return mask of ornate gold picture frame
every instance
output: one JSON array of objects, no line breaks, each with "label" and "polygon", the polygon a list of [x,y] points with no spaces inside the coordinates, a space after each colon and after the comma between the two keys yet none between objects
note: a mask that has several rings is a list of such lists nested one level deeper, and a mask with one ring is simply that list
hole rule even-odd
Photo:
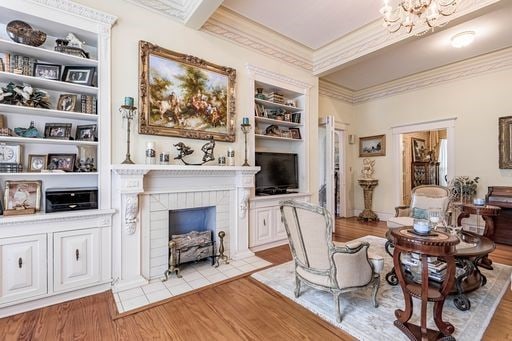
[{"label": "ornate gold picture frame", "polygon": [[145,41],[139,41],[139,59],[139,111],[139,134],[170,136],[198,139],[211,139],[231,142],[235,141],[235,103],[234,92],[236,77],[236,69],[217,65],[192,56],[171,51]]},{"label": "ornate gold picture frame", "polygon": [[512,116],[508,116],[506,117],[500,117],[499,120],[499,169],[512,169]]},{"label": "ornate gold picture frame", "polygon": [[381,134],[383,135],[379,135],[364,137],[359,137],[359,157],[386,156],[386,134]]}]

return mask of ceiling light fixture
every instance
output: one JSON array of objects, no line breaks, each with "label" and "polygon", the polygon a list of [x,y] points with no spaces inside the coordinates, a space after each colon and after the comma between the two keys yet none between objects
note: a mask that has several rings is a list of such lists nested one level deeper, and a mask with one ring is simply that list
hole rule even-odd
[{"label": "ceiling light fixture", "polygon": [[469,45],[474,41],[475,37],[475,32],[473,31],[464,31],[466,32],[462,32],[455,35],[451,38],[451,46],[455,48],[460,48],[465,47]]},{"label": "ceiling light fixture", "polygon": [[420,32],[420,35],[427,32],[431,29],[442,26],[447,23],[440,23],[439,18],[443,16],[450,16],[456,11],[457,0],[407,0],[391,1],[397,4],[393,7],[390,3],[390,0],[384,0],[384,5],[380,10],[384,20],[384,26],[392,33],[399,31],[403,26],[410,34],[416,25],[427,25],[424,31]]}]

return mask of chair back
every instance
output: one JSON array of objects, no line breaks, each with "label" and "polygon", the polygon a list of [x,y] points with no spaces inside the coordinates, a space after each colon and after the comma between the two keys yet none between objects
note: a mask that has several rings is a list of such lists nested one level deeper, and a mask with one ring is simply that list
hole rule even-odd
[{"label": "chair back", "polygon": [[329,249],[332,248],[332,228],[331,217],[329,213],[325,208],[313,205],[303,202],[289,200],[280,202],[280,208],[283,222],[288,236],[290,248],[293,256],[298,265],[302,267],[322,271],[329,270],[331,266]]},{"label": "chair back", "polygon": [[413,208],[418,208],[426,210],[430,208],[440,208],[442,212],[446,212],[448,208],[449,200],[449,192],[448,188],[442,186],[432,185],[423,185],[415,187],[412,191],[411,198],[411,213]]}]

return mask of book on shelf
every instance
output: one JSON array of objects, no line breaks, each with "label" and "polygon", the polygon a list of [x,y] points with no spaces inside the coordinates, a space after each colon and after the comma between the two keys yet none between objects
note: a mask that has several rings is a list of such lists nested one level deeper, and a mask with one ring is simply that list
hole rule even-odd
[{"label": "book on shelf", "polygon": [[0,56],[2,60],[3,67],[0,65],[0,71],[2,71],[14,73],[27,76],[33,76],[34,70],[34,66],[37,60],[31,57],[19,55],[14,55],[7,53],[1,53]]},{"label": "book on shelf", "polygon": [[97,114],[97,99],[95,96],[87,95],[81,95],[80,102],[80,112],[82,113],[93,114]]}]

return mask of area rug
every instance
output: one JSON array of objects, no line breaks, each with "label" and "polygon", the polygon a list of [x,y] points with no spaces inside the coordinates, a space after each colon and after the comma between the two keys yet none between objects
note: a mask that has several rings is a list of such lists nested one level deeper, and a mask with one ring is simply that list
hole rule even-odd
[{"label": "area rug", "polygon": [[[331,294],[302,285],[301,295],[298,299],[294,297],[295,280],[292,261],[252,274],[253,278],[291,299],[322,318],[360,340],[407,340],[404,334],[393,325],[395,318],[394,312],[397,308],[404,309],[403,295],[400,286],[391,286],[385,281],[384,276],[392,267],[392,259],[384,250],[385,239],[372,236],[367,236],[357,240],[370,242],[369,254],[384,256],[385,264],[381,279],[381,286],[378,294],[379,308],[374,308],[371,302],[371,287],[353,292],[342,294],[341,304],[342,320],[341,324],[336,322],[333,297]],[[482,273],[487,277],[487,285],[467,295],[471,302],[471,309],[467,311],[460,311],[453,305],[453,297],[449,297],[445,302],[443,313],[443,319],[455,325],[455,332],[453,336],[458,340],[480,340],[484,333],[501,299],[510,286],[512,267],[505,265],[494,263],[494,271],[482,269]],[[420,301],[413,299],[414,307],[414,314],[410,322],[419,324]],[[435,327],[432,317],[432,306],[429,302],[428,313],[430,318],[429,327]]]}]

